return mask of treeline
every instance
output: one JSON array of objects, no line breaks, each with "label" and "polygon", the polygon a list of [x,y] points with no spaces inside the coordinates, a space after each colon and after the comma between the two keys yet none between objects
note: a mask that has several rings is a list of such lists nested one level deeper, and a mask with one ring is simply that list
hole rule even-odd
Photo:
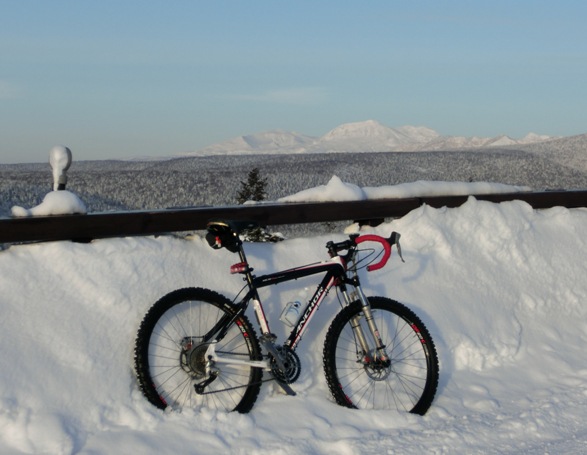
[{"label": "treeline", "polygon": [[[249,171],[257,167],[262,177],[267,180],[267,199],[272,200],[327,183],[334,174],[344,181],[362,186],[380,186],[422,180],[467,181],[486,181],[529,186],[536,190],[587,188],[587,172],[557,163],[544,156],[521,151],[484,151],[475,152],[349,153],[298,155],[268,155],[195,157],[158,161],[74,161],[68,173],[68,189],[78,194],[92,212],[119,210],[137,210],[208,205],[212,206],[236,204],[237,194]],[[8,216],[13,205],[31,207],[39,203],[52,186],[52,176],[49,164],[23,164],[19,165],[0,165],[0,216]]]}]

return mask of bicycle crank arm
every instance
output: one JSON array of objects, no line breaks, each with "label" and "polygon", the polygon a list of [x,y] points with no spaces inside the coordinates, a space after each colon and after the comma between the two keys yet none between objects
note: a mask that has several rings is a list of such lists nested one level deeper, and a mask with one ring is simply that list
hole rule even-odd
[{"label": "bicycle crank arm", "polygon": [[[277,365],[280,370],[285,371],[286,367],[280,354],[270,337],[264,336],[260,339],[262,344],[270,355],[275,361]],[[296,395],[295,391],[287,384],[278,380],[277,379],[277,383],[287,395],[292,396]]]}]

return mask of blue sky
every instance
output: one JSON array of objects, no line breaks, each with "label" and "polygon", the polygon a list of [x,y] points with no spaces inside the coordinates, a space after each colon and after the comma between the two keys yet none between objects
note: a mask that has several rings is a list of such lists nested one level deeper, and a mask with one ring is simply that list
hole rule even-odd
[{"label": "blue sky", "polygon": [[45,161],[52,146],[62,144],[71,147],[75,160],[121,158],[140,155],[163,156],[191,151],[243,134],[279,129],[318,136],[343,123],[373,119],[388,126],[425,125],[444,135],[493,136],[504,134],[519,138],[529,132],[563,136],[587,133],[587,3],[583,0],[539,1],[319,1],[250,1],[0,0],[0,163]]}]

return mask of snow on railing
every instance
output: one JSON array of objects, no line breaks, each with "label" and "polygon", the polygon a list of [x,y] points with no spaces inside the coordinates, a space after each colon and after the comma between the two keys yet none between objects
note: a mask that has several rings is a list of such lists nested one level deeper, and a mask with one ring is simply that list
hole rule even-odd
[{"label": "snow on railing", "polygon": [[13,206],[11,212],[14,217],[45,216],[56,215],[79,214],[85,214],[87,210],[85,205],[77,195],[65,189],[67,181],[67,173],[72,161],[72,154],[70,148],[63,146],[55,146],[50,150],[49,161],[53,172],[53,191],[48,193],[40,204],[31,208],[26,208],[19,206]]}]

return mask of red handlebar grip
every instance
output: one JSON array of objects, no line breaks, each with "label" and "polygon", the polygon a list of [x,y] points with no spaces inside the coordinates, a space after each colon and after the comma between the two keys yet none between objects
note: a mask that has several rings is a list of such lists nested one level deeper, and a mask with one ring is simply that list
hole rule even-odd
[{"label": "red handlebar grip", "polygon": [[367,241],[371,241],[379,243],[384,247],[384,253],[382,259],[378,263],[372,264],[367,266],[367,271],[374,271],[382,268],[385,266],[391,255],[391,246],[389,242],[384,238],[380,236],[371,234],[367,234],[356,238],[355,243],[358,244]]}]

